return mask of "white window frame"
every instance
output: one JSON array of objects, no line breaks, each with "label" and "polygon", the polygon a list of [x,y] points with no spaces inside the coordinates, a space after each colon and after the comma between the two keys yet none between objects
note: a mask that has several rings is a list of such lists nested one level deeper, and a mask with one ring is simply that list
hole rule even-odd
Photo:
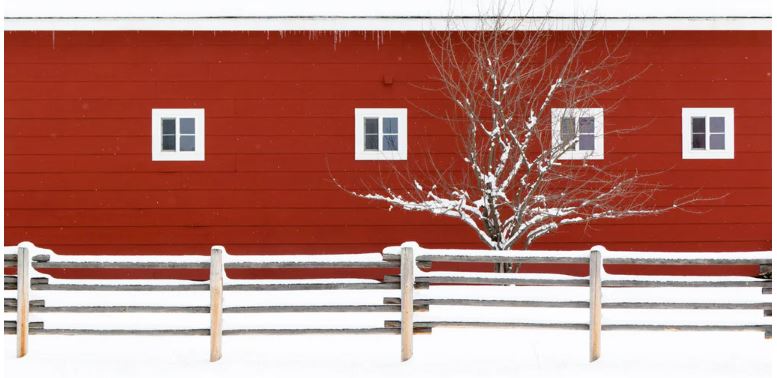
[{"label": "white window frame", "polygon": [[[407,160],[407,108],[355,108],[355,160]],[[398,119],[398,151],[383,151],[383,117],[393,117]],[[364,118],[379,118],[378,131],[379,146],[377,151],[364,150],[365,137],[364,122]]]},{"label": "white window frame", "polygon": [[[178,109],[168,109],[156,108],[152,110],[151,135],[152,161],[205,161],[205,122],[204,109],[200,108]],[[180,147],[180,131],[178,118],[195,118],[195,151],[177,151]],[[166,151],[162,150],[162,118],[176,118],[176,151]]]},{"label": "white window frame", "polygon": [[[734,141],[735,131],[734,108],[682,108],[682,159],[734,159],[735,153],[735,146]],[[722,117],[725,119],[724,138],[725,148],[722,150],[713,150],[709,149],[710,144],[709,117]],[[705,149],[692,149],[692,118],[705,117],[705,139],[706,137]]]},{"label": "white window frame", "polygon": [[[559,159],[564,160],[600,160],[604,159],[604,135],[603,108],[551,108],[552,135],[552,144],[554,149],[561,144],[561,121],[563,117],[574,117],[576,132],[578,127],[578,118],[583,117],[594,117],[594,151],[568,150],[560,155]],[[576,143],[576,149],[579,145],[579,138]]]}]

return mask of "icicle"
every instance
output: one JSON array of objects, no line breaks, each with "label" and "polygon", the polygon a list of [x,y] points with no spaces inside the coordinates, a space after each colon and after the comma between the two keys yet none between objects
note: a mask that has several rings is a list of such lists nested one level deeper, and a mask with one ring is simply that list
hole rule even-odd
[{"label": "icicle", "polygon": [[52,33],[52,50],[56,49],[55,48],[55,31],[50,32]]}]

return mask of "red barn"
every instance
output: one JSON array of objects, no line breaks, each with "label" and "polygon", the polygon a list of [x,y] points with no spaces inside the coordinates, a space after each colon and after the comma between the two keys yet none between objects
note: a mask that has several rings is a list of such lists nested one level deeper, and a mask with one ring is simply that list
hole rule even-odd
[{"label": "red barn", "polygon": [[[423,89],[434,84],[436,74],[423,39],[427,32],[446,29],[448,16],[466,27],[477,21],[478,8],[448,9],[447,3],[399,2],[389,9],[301,6],[297,3],[262,9],[260,5],[215,4],[187,10],[163,9],[138,5],[93,4],[79,13],[55,2],[35,9],[9,8],[5,21],[5,246],[27,240],[62,253],[205,253],[216,243],[238,253],[319,253],[377,251],[412,239],[427,247],[483,248],[473,232],[453,219],[403,211],[353,197],[336,186],[331,178],[353,185],[369,181],[395,163],[403,167],[428,154],[453,156],[457,151],[450,127],[423,111],[453,107],[441,93]],[[646,9],[598,9],[595,18],[603,36],[622,36],[628,53],[623,70],[645,70],[634,81],[601,99],[603,103],[622,101],[604,116],[604,128],[613,129],[638,124],[650,125],[623,136],[607,136],[605,159],[633,155],[633,168],[648,172],[666,170],[660,181],[669,187],[659,202],[699,189],[718,200],[693,206],[701,214],[676,211],[653,217],[603,221],[591,229],[572,225],[535,242],[533,249],[584,249],[596,244],[619,250],[700,251],[771,250],[771,35],[768,2],[721,1],[677,9],[671,1],[660,1]],[[360,112],[373,110],[399,122],[383,129],[380,147],[391,151],[394,162],[376,161],[359,148],[373,137],[358,130]],[[558,5],[546,15],[560,37],[579,20],[579,11]],[[694,116],[708,121],[700,148]]]}]

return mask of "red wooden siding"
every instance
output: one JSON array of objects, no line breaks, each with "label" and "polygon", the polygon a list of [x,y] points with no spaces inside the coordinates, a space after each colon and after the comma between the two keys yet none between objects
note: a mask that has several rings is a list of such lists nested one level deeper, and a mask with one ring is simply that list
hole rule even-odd
[{"label": "red wooden siding", "polygon": [[[430,247],[480,247],[473,232],[450,219],[394,210],[351,197],[333,185],[331,177],[351,186],[369,180],[387,165],[353,160],[353,108],[358,107],[408,107],[410,164],[431,149],[438,159],[453,159],[456,149],[449,127],[423,114],[422,109],[443,110],[451,104],[438,93],[418,88],[435,84],[421,33],[389,33],[379,46],[373,33],[349,33],[335,46],[327,33],[311,39],[308,33],[218,32],[5,32],[5,245],[27,240],[63,253],[206,253],[212,244],[223,244],[232,252],[322,253],[374,251],[412,239]],[[692,208],[705,214],[675,212],[655,217],[603,222],[590,229],[567,227],[537,242],[533,248],[580,249],[601,243],[611,249],[686,251],[771,250],[771,32],[699,32],[630,32],[626,37],[627,62],[619,67],[625,72],[648,70],[622,91],[603,97],[604,104],[623,97],[618,107],[605,114],[605,129],[650,124],[624,137],[607,136],[606,159],[634,155],[627,167],[649,172],[674,168],[657,179],[673,188],[655,200],[660,204],[701,187],[707,196],[729,195],[724,199]],[[150,117],[151,108],[204,107],[206,116],[206,162],[151,162]],[[736,158],[732,160],[681,160],[681,107],[735,107]]]}]

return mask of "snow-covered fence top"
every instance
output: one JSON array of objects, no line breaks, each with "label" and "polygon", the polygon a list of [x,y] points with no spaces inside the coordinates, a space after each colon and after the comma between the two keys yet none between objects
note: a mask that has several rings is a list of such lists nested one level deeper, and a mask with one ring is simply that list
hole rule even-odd
[{"label": "snow-covered fence top", "polygon": [[[746,252],[645,252],[623,251],[610,251],[602,247],[598,247],[602,252],[602,256],[604,264],[645,265],[767,265],[772,263],[772,252],[768,251]],[[427,249],[419,246],[415,248],[417,260],[421,262],[476,262],[499,263],[548,263],[587,264],[589,260],[590,250],[563,251],[547,250],[508,250],[504,251],[459,249]],[[389,261],[398,260],[401,247],[393,246],[383,249],[383,258]]]},{"label": "snow-covered fence top", "polygon": [[[210,255],[61,255],[47,249],[38,248],[32,258],[34,268],[73,268],[126,269],[210,269]],[[224,258],[225,269],[280,269],[313,268],[398,268],[398,262],[384,261],[380,253],[338,254],[296,255],[257,255],[231,254],[225,253]],[[16,265],[16,247],[9,247],[5,246],[4,265],[7,267]]]}]

